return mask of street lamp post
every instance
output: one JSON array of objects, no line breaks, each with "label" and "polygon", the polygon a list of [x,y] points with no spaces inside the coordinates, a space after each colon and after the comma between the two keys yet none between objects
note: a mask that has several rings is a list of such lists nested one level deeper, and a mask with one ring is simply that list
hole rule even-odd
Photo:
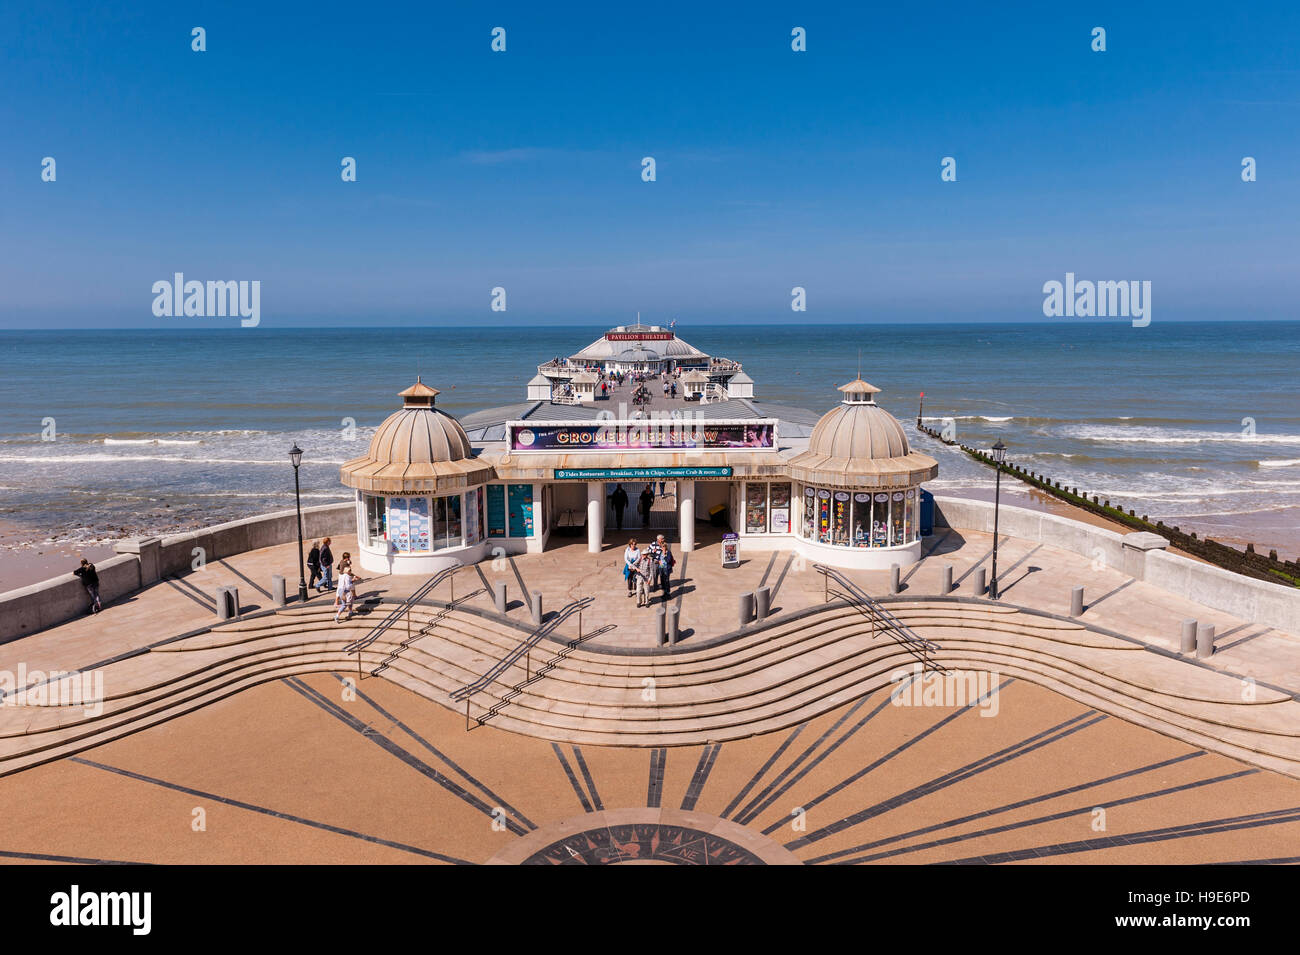
[{"label": "street lamp post", "polygon": [[995,512],[993,534],[992,569],[989,591],[991,599],[999,599],[997,565],[998,529],[998,521],[1000,502],[1000,477],[1006,452],[1006,447],[1000,438],[991,449],[991,454],[996,466],[995,493]]},{"label": "street lamp post", "polygon": [[295,476],[295,491],[299,553],[300,577],[298,594],[300,603],[305,603],[308,599],[308,591],[305,576],[300,491],[299,472],[303,451],[297,446],[295,442],[289,453]]}]

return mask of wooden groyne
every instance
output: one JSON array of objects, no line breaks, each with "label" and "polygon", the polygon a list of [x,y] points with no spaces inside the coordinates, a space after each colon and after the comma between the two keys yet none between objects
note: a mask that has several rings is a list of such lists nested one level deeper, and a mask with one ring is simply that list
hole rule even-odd
[{"label": "wooden groyne", "polygon": [[[1173,546],[1187,553],[1234,572],[1259,579],[1300,587],[1300,561],[1280,560],[1276,550],[1270,550],[1267,556],[1257,553],[1253,543],[1248,543],[1244,550],[1207,538],[1200,538],[1195,532],[1185,533],[1177,526],[1166,525],[1163,521],[1150,521],[1146,515],[1138,516],[1135,511],[1111,506],[1110,501],[1067,486],[1044,475],[1022,468],[1009,461],[1000,466],[1001,471],[1055,498],[1136,530],[1153,532],[1169,540]],[[947,445],[958,447],[976,461],[993,468],[999,467],[986,452],[943,438],[939,431],[926,427],[919,417],[916,424],[919,431]]]}]

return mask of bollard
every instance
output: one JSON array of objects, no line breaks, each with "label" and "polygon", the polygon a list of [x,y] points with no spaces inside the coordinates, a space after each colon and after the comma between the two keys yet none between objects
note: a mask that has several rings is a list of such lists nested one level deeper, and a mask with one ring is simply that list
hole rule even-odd
[{"label": "bollard", "polygon": [[972,594],[975,596],[983,596],[986,591],[986,569],[982,567],[976,569],[972,575]]},{"label": "bollard", "polygon": [[680,631],[679,622],[679,608],[675,606],[668,609],[667,622],[667,634],[668,644],[671,646],[676,644],[678,640]]},{"label": "bollard", "polygon": [[272,598],[276,607],[283,607],[287,605],[285,578],[281,575],[272,575]]},{"label": "bollard", "polygon": [[1070,617],[1078,617],[1084,612],[1084,587],[1076,585],[1072,587],[1071,594]]},{"label": "bollard", "polygon": [[221,586],[217,588],[216,597],[216,614],[219,620],[229,620],[232,616],[232,606],[228,598],[229,586]]},{"label": "bollard", "polygon": [[217,615],[220,620],[226,620],[240,617],[240,608],[237,587],[228,585],[219,587],[217,593]]},{"label": "bollard", "polygon": [[507,611],[507,585],[505,581],[496,581],[493,585],[495,607],[498,613],[505,614]]},{"label": "bollard", "polygon": [[532,617],[534,624],[540,624],[542,621],[542,593],[539,591],[532,591],[530,595],[531,597],[531,607]]},{"label": "bollard", "polygon": [[755,616],[758,621],[764,621],[769,614],[770,606],[771,590],[769,586],[763,586],[754,591],[755,601]]},{"label": "bollard", "polygon": [[941,570],[941,577],[940,594],[945,595],[951,593],[953,586],[953,565],[949,564],[944,564]]},{"label": "bollard", "polygon": [[739,624],[741,628],[745,626],[754,618],[754,594],[751,592],[745,592],[739,595]]},{"label": "bollard", "polygon": [[1197,621],[1192,618],[1187,618],[1182,621],[1182,628],[1180,644],[1180,652],[1186,654],[1192,653],[1196,649],[1197,626]]},{"label": "bollard", "polygon": [[1214,653],[1215,625],[1201,624],[1197,627],[1196,642],[1196,656],[1203,659],[1209,657]]},{"label": "bollard", "polygon": [[890,592],[893,596],[901,592],[901,569],[899,564],[895,563],[890,566]]},{"label": "bollard", "polygon": [[656,639],[655,646],[662,646],[667,642],[666,637],[666,613],[664,605],[661,605],[656,608],[655,615]]}]

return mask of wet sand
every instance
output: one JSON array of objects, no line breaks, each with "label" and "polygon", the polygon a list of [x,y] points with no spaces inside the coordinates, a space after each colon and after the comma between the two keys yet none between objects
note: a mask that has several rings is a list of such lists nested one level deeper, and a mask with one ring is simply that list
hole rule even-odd
[{"label": "wet sand", "polygon": [[68,574],[77,567],[82,556],[96,563],[116,555],[111,543],[42,542],[47,535],[36,536],[31,528],[0,520],[0,593],[34,584],[62,574]]}]

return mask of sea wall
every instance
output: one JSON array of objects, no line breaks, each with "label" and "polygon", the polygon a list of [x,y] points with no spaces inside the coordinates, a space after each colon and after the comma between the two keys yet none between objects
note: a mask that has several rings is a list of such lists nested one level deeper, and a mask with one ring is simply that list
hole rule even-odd
[{"label": "sea wall", "polygon": [[[1266,582],[1176,554],[1151,544],[1156,535],[1141,533],[1121,533],[1044,512],[1004,505],[1000,506],[998,534],[1053,546],[1094,559],[1101,559],[1106,565],[1173,594],[1244,619],[1300,635],[1300,588]],[[994,506],[991,502],[944,497],[935,497],[935,525],[992,533]]]},{"label": "sea wall", "polygon": [[[123,541],[113,545],[119,556],[95,563],[103,605],[158,582],[163,576],[189,571],[200,555],[205,562],[223,559],[244,552],[297,540],[296,511],[286,510],[161,538],[151,537]],[[70,573],[35,584],[0,594],[0,644],[86,614],[89,602],[84,588],[77,577]],[[303,509],[303,539],[354,533],[356,529],[355,506],[351,501]]]}]

